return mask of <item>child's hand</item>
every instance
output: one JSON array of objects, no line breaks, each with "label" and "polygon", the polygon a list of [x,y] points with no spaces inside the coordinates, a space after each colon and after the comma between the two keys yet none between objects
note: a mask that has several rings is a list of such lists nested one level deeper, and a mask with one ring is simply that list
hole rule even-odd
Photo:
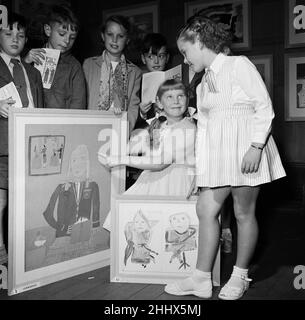
[{"label": "child's hand", "polygon": [[37,48],[29,51],[24,60],[25,60],[26,63],[30,63],[34,62],[36,64],[41,65],[43,64],[42,60],[45,60],[45,56],[46,52],[43,48]]},{"label": "child's hand", "polygon": [[261,159],[262,150],[251,147],[250,147],[247,152],[244,156],[241,167],[241,171],[243,174],[254,173],[258,171],[259,166]]},{"label": "child's hand", "polygon": [[0,115],[5,118],[8,118],[8,112],[10,107],[16,103],[16,101],[11,98],[7,98],[9,99],[1,100],[0,101]]},{"label": "child's hand", "polygon": [[110,169],[116,166],[120,165],[118,157],[112,156],[108,156],[105,154],[101,152],[99,152],[98,155],[98,159],[102,165],[109,169]]},{"label": "child's hand", "polygon": [[146,115],[149,110],[150,110],[152,106],[152,102],[151,101],[149,102],[141,102],[139,106],[140,108],[140,112],[145,115]]},{"label": "child's hand", "polygon": [[122,112],[121,108],[117,107],[114,106],[113,109],[115,115],[119,115],[123,113]]}]

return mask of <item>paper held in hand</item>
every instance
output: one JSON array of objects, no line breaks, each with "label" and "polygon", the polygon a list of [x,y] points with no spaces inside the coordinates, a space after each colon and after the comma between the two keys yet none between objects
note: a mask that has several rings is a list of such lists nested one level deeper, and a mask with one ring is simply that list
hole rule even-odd
[{"label": "paper held in hand", "polygon": [[183,66],[179,65],[175,67],[166,71],[158,71],[150,72],[143,74],[142,79],[142,94],[141,101],[144,102],[155,102],[156,95],[159,87],[163,82],[169,79],[173,79],[178,78],[182,81],[182,67]]},{"label": "paper held in hand", "polygon": [[4,100],[10,98],[11,98],[16,101],[15,102],[14,107],[21,108],[22,108],[22,103],[19,94],[15,85],[13,82],[10,82],[10,83],[0,88],[0,100]]},{"label": "paper held in hand", "polygon": [[54,78],[59,58],[60,54],[60,50],[44,48],[45,52],[46,50],[45,58],[42,62],[44,63],[40,65],[35,64],[35,67],[40,71],[44,88],[46,89],[50,89]]}]

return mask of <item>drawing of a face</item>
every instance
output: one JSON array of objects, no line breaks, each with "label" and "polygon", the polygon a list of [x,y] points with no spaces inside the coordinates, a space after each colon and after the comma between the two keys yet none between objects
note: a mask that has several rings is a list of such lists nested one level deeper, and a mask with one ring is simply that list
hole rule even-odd
[{"label": "drawing of a face", "polygon": [[185,213],[179,213],[172,215],[170,218],[170,222],[173,229],[179,233],[181,233],[181,234],[187,231],[189,227],[190,223],[188,215]]},{"label": "drawing of a face", "polygon": [[134,228],[136,232],[143,232],[147,230],[149,230],[149,225],[147,220],[144,215],[140,212],[139,212],[135,215],[134,220]]},{"label": "drawing of a face", "polygon": [[71,175],[78,180],[84,180],[86,179],[88,174],[89,158],[88,150],[86,146],[84,145],[80,145],[71,153],[70,164]]}]

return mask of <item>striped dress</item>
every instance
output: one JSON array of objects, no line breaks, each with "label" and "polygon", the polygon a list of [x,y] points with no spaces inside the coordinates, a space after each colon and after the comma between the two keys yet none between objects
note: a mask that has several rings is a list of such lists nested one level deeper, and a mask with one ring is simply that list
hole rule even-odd
[{"label": "striped dress", "polygon": [[[207,83],[203,81],[197,88],[198,126],[196,144],[196,179],[198,187],[243,186],[256,186],[285,176],[285,172],[274,140],[270,133],[272,120],[274,116],[272,104],[265,86],[256,68],[245,56],[226,56],[219,53],[210,67],[214,71],[217,93],[209,92]],[[265,143],[258,172],[244,175],[241,170],[242,161],[252,142]]]}]

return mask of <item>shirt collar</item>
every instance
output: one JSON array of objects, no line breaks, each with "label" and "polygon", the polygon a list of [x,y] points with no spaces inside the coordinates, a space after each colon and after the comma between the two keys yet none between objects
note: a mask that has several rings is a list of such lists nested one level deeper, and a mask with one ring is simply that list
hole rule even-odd
[{"label": "shirt collar", "polygon": [[8,67],[10,63],[11,58],[12,59],[16,59],[20,61],[18,62],[21,62],[20,56],[12,57],[6,54],[6,53],[2,51],[1,50],[0,55]]},{"label": "shirt collar", "polygon": [[222,54],[224,53],[219,53],[215,58],[209,68],[216,74],[218,73],[224,62],[226,58],[226,55]]}]

